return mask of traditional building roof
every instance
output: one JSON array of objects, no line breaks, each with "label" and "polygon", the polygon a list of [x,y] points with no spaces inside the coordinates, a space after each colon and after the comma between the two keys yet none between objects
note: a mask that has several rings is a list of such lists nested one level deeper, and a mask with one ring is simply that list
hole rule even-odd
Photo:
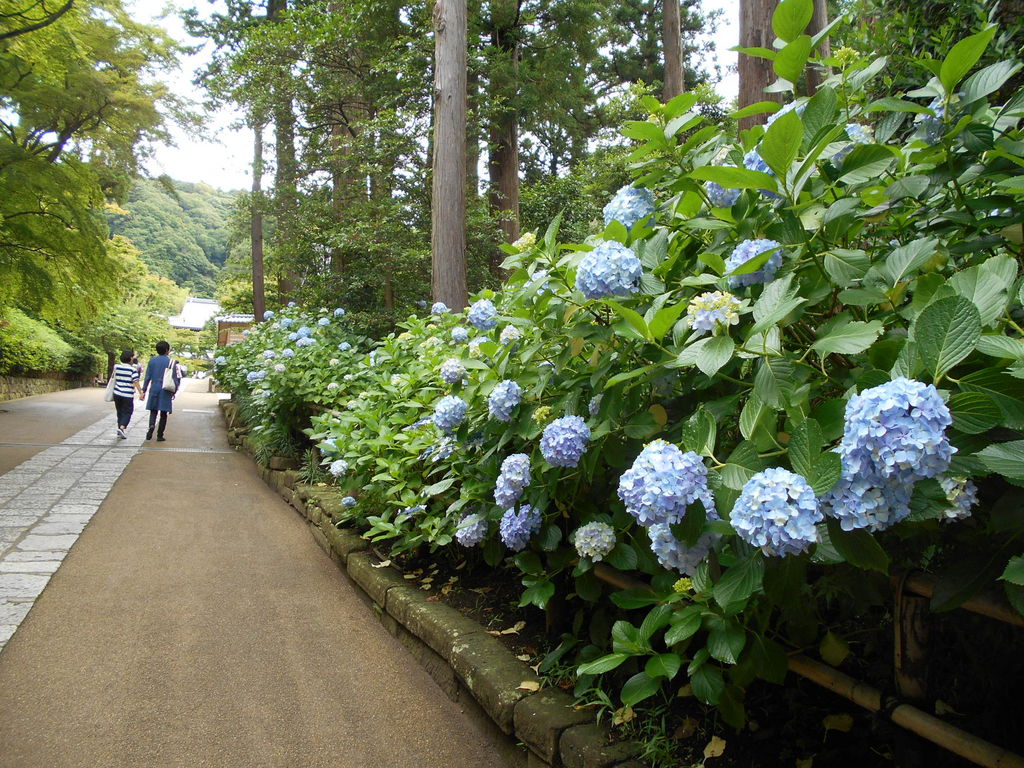
[{"label": "traditional building roof", "polygon": [[188,297],[180,314],[168,317],[169,324],[173,327],[194,330],[201,330],[209,320],[221,311],[221,307],[216,300],[203,298]]}]

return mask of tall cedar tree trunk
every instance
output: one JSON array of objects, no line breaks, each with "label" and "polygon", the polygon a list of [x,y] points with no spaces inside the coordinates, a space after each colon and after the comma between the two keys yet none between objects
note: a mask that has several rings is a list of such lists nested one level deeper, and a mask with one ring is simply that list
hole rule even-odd
[{"label": "tall cedar tree trunk", "polygon": [[[827,0],[814,0],[814,11],[811,23],[806,33],[813,37],[822,31],[829,23]],[[830,73],[826,66],[824,70],[814,67],[808,67],[806,71],[806,78],[808,95],[813,95]],[[817,55],[821,58],[830,58],[831,52],[829,38],[825,36],[817,47]]]},{"label": "tall cedar tree trunk", "polygon": [[[489,130],[489,205],[492,212],[500,217],[499,227],[504,241],[513,243],[519,236],[519,199],[520,193],[518,137],[517,82],[519,47],[517,38],[519,19],[519,0],[494,0],[491,9],[492,19],[491,42],[508,68],[508,82],[493,84],[495,95],[505,96],[505,109],[493,118]],[[500,265],[505,255],[497,248],[491,258],[491,273],[500,280],[504,277]]]},{"label": "tall cedar tree trunk", "polygon": [[263,146],[263,130],[265,125],[261,122],[253,121],[254,143],[254,151],[252,167],[253,176],[250,215],[253,304],[255,318],[257,322],[262,320],[266,309],[265,296],[262,205]]},{"label": "tall cedar tree trunk", "polygon": [[432,287],[433,299],[444,303],[454,311],[461,311],[467,304],[465,249],[466,183],[466,84],[467,11],[466,0],[436,0],[433,15],[435,40],[434,137],[433,146],[432,213]]},{"label": "tall cedar tree trunk", "polygon": [[[275,131],[275,209],[277,224],[275,238],[279,245],[292,246],[295,242],[295,218],[297,206],[297,165],[295,151],[295,119],[290,85],[279,86],[288,82],[291,76],[288,65],[279,63],[272,109]],[[285,304],[291,297],[298,281],[298,274],[287,258],[279,286],[280,301]],[[267,19],[274,22],[280,21],[282,15],[287,9],[287,0],[268,0]]]},{"label": "tall cedar tree trunk", "polygon": [[667,102],[682,93],[684,88],[682,57],[680,5],[679,0],[663,0],[663,39],[664,73],[663,101]]},{"label": "tall cedar tree trunk", "polygon": [[[772,15],[778,4],[778,0],[740,0],[740,47],[764,47],[770,50],[775,36],[771,25]],[[738,103],[740,108],[765,100],[781,101],[780,94],[765,92],[765,88],[776,80],[770,61],[740,53],[739,58],[739,92]],[[763,114],[744,118],[738,122],[741,131],[766,122],[767,116]]]},{"label": "tall cedar tree trunk", "polygon": [[479,194],[479,161],[480,157],[478,108],[479,104],[479,73],[474,69],[467,72],[467,98],[468,112],[466,144],[467,179],[467,188],[469,197],[474,200]]}]

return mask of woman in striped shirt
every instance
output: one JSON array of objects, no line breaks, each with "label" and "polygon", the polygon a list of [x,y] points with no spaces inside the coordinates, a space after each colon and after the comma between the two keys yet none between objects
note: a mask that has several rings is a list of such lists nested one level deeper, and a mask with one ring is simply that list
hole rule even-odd
[{"label": "woman in striped shirt", "polygon": [[139,382],[140,377],[138,369],[130,363],[134,354],[129,349],[121,353],[120,362],[114,366],[110,376],[115,379],[114,390],[114,402],[117,414],[117,438],[126,439],[126,432],[134,410],[134,397],[137,393],[141,400],[142,394]]}]

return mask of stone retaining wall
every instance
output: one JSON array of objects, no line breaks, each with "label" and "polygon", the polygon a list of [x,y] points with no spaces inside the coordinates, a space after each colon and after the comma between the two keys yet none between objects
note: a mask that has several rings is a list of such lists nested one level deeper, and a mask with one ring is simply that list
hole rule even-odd
[{"label": "stone retaining wall", "polygon": [[[427,594],[408,583],[394,567],[380,567],[378,559],[369,549],[369,543],[355,532],[335,526],[345,516],[340,494],[334,488],[306,486],[298,483],[298,472],[279,463],[280,469],[260,467],[262,479],[308,520],[313,538],[362,591],[387,631],[394,635],[435,680],[441,690],[454,701],[475,702],[489,720],[510,741],[520,745],[510,756],[512,764],[534,768],[645,768],[635,758],[640,746],[632,743],[609,744],[607,731],[593,723],[593,712],[574,710],[572,697],[558,689],[526,690],[521,687],[524,682],[540,683],[530,666],[516,659],[510,651],[479,624],[444,603],[427,601]],[[249,453],[244,427],[235,423],[234,403],[221,401],[228,425],[228,437],[231,444]]]},{"label": "stone retaining wall", "polygon": [[13,376],[0,376],[0,402],[81,387],[89,385],[87,381],[77,380],[68,380],[49,378],[36,378]]}]

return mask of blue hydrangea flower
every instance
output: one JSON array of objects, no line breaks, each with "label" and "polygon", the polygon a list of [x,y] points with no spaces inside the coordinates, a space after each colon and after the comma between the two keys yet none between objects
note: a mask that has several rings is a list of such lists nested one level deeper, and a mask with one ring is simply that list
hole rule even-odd
[{"label": "blue hydrangea flower", "polygon": [[282,317],[279,321],[280,326],[283,328],[287,328],[294,324],[294,319],[287,317]]},{"label": "blue hydrangea flower", "polygon": [[334,453],[338,450],[336,442],[334,438],[328,438],[321,442],[319,445],[321,452]]},{"label": "blue hydrangea flower", "polygon": [[307,326],[302,326],[295,332],[299,338],[306,338],[310,337],[312,333],[312,329]]},{"label": "blue hydrangea flower", "polygon": [[780,249],[781,244],[776,241],[768,239],[758,239],[756,240],[746,240],[737,245],[725,262],[727,273],[732,271],[764,252],[775,249],[763,266],[754,272],[740,275],[729,275],[728,280],[730,287],[735,288],[771,282],[782,264],[782,257]]},{"label": "blue hydrangea flower", "polygon": [[724,188],[715,182],[709,181],[705,183],[705,191],[713,208],[731,208],[738,200],[741,194],[741,189]]},{"label": "blue hydrangea flower", "polygon": [[473,547],[481,543],[486,537],[488,530],[488,525],[486,520],[478,513],[471,513],[461,520],[457,528],[455,534],[456,540],[463,546],[468,548]]},{"label": "blue hydrangea flower", "polygon": [[339,351],[347,351],[352,348],[350,343],[346,341],[339,344],[338,347]]},{"label": "blue hydrangea flower", "polygon": [[658,523],[650,526],[647,531],[651,544],[652,551],[657,557],[660,565],[664,568],[677,571],[691,577],[701,562],[703,562],[720,538],[719,534],[703,533],[691,547],[687,546],[673,535],[669,523]]},{"label": "blue hydrangea flower", "polygon": [[310,337],[301,337],[296,342],[296,346],[300,347],[304,347],[311,346],[317,343],[317,339]]},{"label": "blue hydrangea flower", "polygon": [[480,299],[471,305],[468,315],[469,321],[477,328],[484,331],[489,330],[495,327],[497,323],[497,312],[495,306],[490,300],[484,299]]},{"label": "blue hydrangea flower", "polygon": [[499,337],[499,340],[502,345],[507,346],[521,339],[523,335],[521,331],[514,325],[508,325],[503,328]]},{"label": "blue hydrangea flower", "polygon": [[495,485],[494,496],[496,502],[501,509],[508,509],[519,499],[524,489],[529,485],[531,480],[529,456],[521,453],[508,456],[502,463],[500,473]]},{"label": "blue hydrangea flower", "polygon": [[343,476],[348,472],[349,466],[347,462],[343,459],[338,459],[329,464],[329,473],[336,478],[339,478]]},{"label": "blue hydrangea flower", "polygon": [[275,315],[275,313],[274,312],[270,310],[266,310],[263,315],[263,319],[266,320],[272,319]]},{"label": "blue hydrangea flower", "polygon": [[287,303],[287,307],[292,308],[296,307],[297,305],[295,301],[290,301]]},{"label": "blue hydrangea flower", "polygon": [[317,321],[319,326],[324,327],[328,326],[330,323],[330,319],[326,317],[322,317]]},{"label": "blue hydrangea flower", "polygon": [[357,500],[353,497],[349,495],[342,498],[341,502],[344,507],[351,509],[357,505]]},{"label": "blue hydrangea flower", "polygon": [[403,515],[409,518],[413,517],[425,511],[426,507],[423,505],[416,505],[403,508],[399,515]]},{"label": "blue hydrangea flower", "polygon": [[444,397],[437,403],[433,417],[434,424],[443,432],[449,433],[455,430],[464,419],[468,408],[467,403],[457,396],[450,395]]},{"label": "blue hydrangea flower", "polygon": [[832,164],[837,168],[841,168],[843,162],[848,155],[852,152],[856,145],[872,143],[873,139],[870,128],[856,123],[851,123],[846,125],[846,132],[851,141],[836,153],[831,159]]},{"label": "blue hydrangea flower", "polygon": [[790,112],[795,110],[798,115],[802,116],[806,108],[806,102],[793,101],[783,105],[782,108],[768,117],[766,125],[771,126],[777,119]]},{"label": "blue hydrangea flower", "polygon": [[290,341],[295,341],[300,338],[299,334],[295,332],[293,332],[288,334],[287,339]]},{"label": "blue hydrangea flower", "polygon": [[937,477],[948,469],[951,458],[956,449],[951,446],[945,433],[952,420],[949,410],[934,386],[899,376],[890,382],[868,389],[851,398],[846,407],[844,433],[838,452],[843,460],[844,469],[852,475],[873,476],[898,479],[906,486],[921,479]]},{"label": "blue hydrangea flower", "polygon": [[844,466],[839,481],[820,501],[825,514],[838,520],[842,529],[848,531],[859,529],[874,531],[884,530],[910,516],[910,502],[912,494],[912,486],[904,484],[900,479],[883,478],[870,474],[858,474],[850,471],[848,466]]},{"label": "blue hydrangea flower", "polygon": [[461,326],[457,326],[451,330],[451,335],[452,341],[458,343],[465,343],[469,338],[469,330]]},{"label": "blue hydrangea flower", "polygon": [[934,115],[918,114],[914,122],[919,125],[920,134],[925,142],[930,145],[938,144],[946,130],[944,122],[946,115],[946,107],[941,97],[937,97],[928,105]]},{"label": "blue hydrangea flower", "polygon": [[732,325],[736,325],[739,321],[738,309],[742,304],[731,294],[719,291],[704,293],[692,300],[687,309],[688,323],[691,329],[699,335],[706,333],[713,333],[719,330],[726,330]]},{"label": "blue hydrangea flower", "polygon": [[598,394],[590,399],[588,403],[588,412],[592,418],[598,415],[601,403],[603,398],[603,394]]},{"label": "blue hydrangea flower", "polygon": [[290,348],[286,348],[281,353],[283,357],[289,358],[293,358],[295,355],[295,351]]},{"label": "blue hydrangea flower", "polygon": [[775,176],[774,172],[762,158],[755,147],[744,155],[744,167],[750,170],[758,171],[764,173]]},{"label": "blue hydrangea flower", "polygon": [[276,357],[276,351],[268,349],[263,352],[262,354],[265,359],[272,359]]},{"label": "blue hydrangea flower", "polygon": [[458,359],[453,358],[449,358],[440,366],[440,374],[443,381],[450,385],[454,385],[462,381],[466,373],[466,369]]},{"label": "blue hydrangea flower", "polygon": [[226,363],[226,357],[224,356],[219,356],[215,359],[215,363],[218,365],[222,365]]},{"label": "blue hydrangea flower", "polygon": [[511,411],[521,402],[522,388],[513,380],[503,380],[496,385],[488,397],[489,414],[498,421],[507,422],[511,420]]},{"label": "blue hydrangea flower", "polygon": [[613,550],[616,544],[616,538],[614,530],[610,525],[602,522],[592,522],[582,526],[575,531],[572,536],[573,543],[580,557],[588,557],[595,562],[599,562]]},{"label": "blue hydrangea flower", "polygon": [[519,510],[509,509],[502,516],[499,527],[500,538],[507,547],[514,552],[518,552],[524,549],[532,535],[540,530],[542,522],[541,514],[539,510],[529,505],[523,505]]},{"label": "blue hydrangea flower", "polygon": [[770,468],[757,473],[745,484],[730,516],[730,521],[740,538],[771,556],[782,556],[801,553],[817,540],[815,525],[824,518],[813,490],[802,476],[781,468]]},{"label": "blue hydrangea flower", "polygon": [[337,382],[332,382],[334,381],[327,383],[327,390],[331,391],[336,390],[340,387],[339,383]]},{"label": "blue hydrangea flower", "polygon": [[631,187],[627,185],[619,189],[609,203],[603,209],[604,224],[606,228],[613,220],[618,221],[628,230],[637,222],[653,213],[655,209],[655,202],[652,194],[648,189]]},{"label": "blue hydrangea flower", "polygon": [[279,373],[283,372],[287,369],[285,365],[281,363],[277,363],[274,367],[274,370]]},{"label": "blue hydrangea flower", "polygon": [[334,309],[333,313],[335,317],[343,317],[346,313],[346,309],[339,307]]},{"label": "blue hydrangea flower", "polygon": [[560,467],[576,467],[580,459],[587,448],[591,435],[590,430],[582,418],[575,416],[567,416],[555,420],[546,426],[543,432],[540,445],[542,454],[546,461],[553,466]]},{"label": "blue hydrangea flower", "polygon": [[604,241],[584,256],[579,265],[576,277],[576,288],[588,299],[630,295],[638,290],[642,271],[642,264],[633,250],[615,241]]},{"label": "blue hydrangea flower", "polygon": [[255,370],[248,372],[246,377],[247,381],[251,383],[263,379],[268,373],[264,370]]},{"label": "blue hydrangea flower", "polygon": [[692,451],[684,453],[676,446],[660,439],[647,444],[632,465],[620,478],[618,496],[624,502],[626,509],[641,525],[648,526],[659,523],[675,524],[682,520],[689,505],[700,499],[708,512],[714,511],[714,504],[707,483],[707,470],[701,457]]},{"label": "blue hydrangea flower", "polygon": [[445,303],[438,301],[433,304],[431,308],[431,314],[438,315],[449,313],[449,309]]},{"label": "blue hydrangea flower", "polygon": [[939,478],[939,483],[946,495],[947,499],[952,506],[945,513],[945,517],[950,520],[960,520],[971,516],[971,511],[978,501],[977,487],[969,478],[961,477],[944,476]]}]

